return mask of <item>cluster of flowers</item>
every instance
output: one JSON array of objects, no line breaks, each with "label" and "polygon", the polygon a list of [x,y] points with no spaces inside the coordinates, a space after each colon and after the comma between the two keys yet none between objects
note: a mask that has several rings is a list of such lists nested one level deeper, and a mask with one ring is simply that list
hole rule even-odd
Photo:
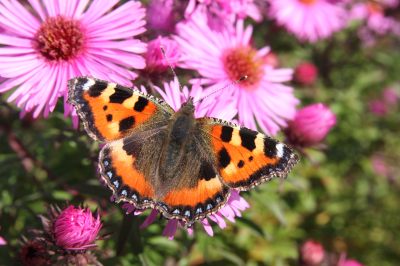
[{"label": "cluster of flowers", "polygon": [[[294,96],[293,88],[285,83],[292,80],[293,70],[289,68],[281,68],[277,55],[267,46],[257,49],[252,44],[253,26],[244,24],[245,17],[259,22],[266,18],[273,19],[303,41],[315,42],[328,37],[348,24],[350,11],[357,6],[351,1],[317,0],[266,0],[264,5],[254,1],[224,1],[192,0],[185,4],[180,1],[165,0],[161,1],[150,1],[146,9],[139,1],[128,1],[121,3],[116,0],[51,1],[31,0],[25,2],[6,0],[0,2],[0,78],[0,94],[14,89],[8,99],[22,109],[22,115],[29,114],[34,117],[47,116],[54,110],[60,97],[64,97],[64,114],[71,117],[76,127],[78,119],[72,107],[67,102],[67,80],[77,76],[88,75],[130,86],[138,74],[152,82],[155,76],[163,88],[156,87],[156,91],[172,106],[177,110],[185,97],[189,94],[197,99],[223,88],[214,99],[210,98],[196,106],[196,116],[213,116],[230,120],[235,118],[240,124],[253,129],[259,128],[266,134],[275,135],[284,127],[288,142],[299,147],[315,146],[321,142],[336,122],[336,117],[328,107],[320,102],[297,110],[299,100]],[[226,206],[208,218],[224,229],[226,225],[225,218],[233,222],[249,204],[234,191]],[[181,68],[198,77],[190,79],[191,89],[185,87],[180,91],[177,80],[160,82],[160,77],[165,77],[169,65]],[[308,64],[298,67],[295,75],[298,82],[311,87],[318,75],[315,67]],[[163,234],[172,238],[179,224],[176,220],[170,220]],[[353,17],[365,20],[366,26],[372,29],[371,12]],[[386,8],[392,8],[399,3],[393,0],[391,4],[381,3],[380,16],[387,19],[383,12]],[[207,218],[200,222],[209,235],[214,234]],[[158,214],[154,210],[148,217],[143,226],[149,225]],[[137,214],[143,212],[125,204],[126,212]],[[247,80],[237,83],[244,75],[248,76]],[[165,50],[165,56],[161,53],[160,46]],[[55,245],[61,246],[57,238]]]},{"label": "cluster of flowers", "polygon": [[342,266],[364,266],[361,263],[353,259],[348,259],[345,254],[341,254],[338,259],[338,256],[334,254],[327,254],[322,244],[314,240],[308,240],[302,244],[300,248],[300,256],[299,254],[300,261],[300,265],[307,266],[333,265]]}]

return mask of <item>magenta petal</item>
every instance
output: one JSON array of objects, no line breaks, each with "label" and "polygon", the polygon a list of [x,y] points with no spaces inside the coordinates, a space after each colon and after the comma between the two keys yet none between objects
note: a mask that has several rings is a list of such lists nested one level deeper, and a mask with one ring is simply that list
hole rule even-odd
[{"label": "magenta petal", "polygon": [[165,228],[164,229],[162,234],[167,237],[171,240],[173,239],[177,230],[178,224],[178,220],[176,219],[171,219],[173,220],[169,220]]},{"label": "magenta petal", "polygon": [[158,211],[154,209],[153,209],[150,214],[149,214],[145,220],[141,225],[140,228],[143,229],[147,227],[154,222],[157,217],[158,213]]},{"label": "magenta petal", "polygon": [[208,218],[206,218],[201,221],[201,222],[203,226],[204,229],[209,236],[213,236],[214,234],[213,230],[207,219]]}]

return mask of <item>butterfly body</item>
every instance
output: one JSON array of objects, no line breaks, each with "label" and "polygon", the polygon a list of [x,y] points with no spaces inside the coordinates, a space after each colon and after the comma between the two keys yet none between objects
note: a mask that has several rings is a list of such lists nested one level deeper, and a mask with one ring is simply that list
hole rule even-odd
[{"label": "butterfly body", "polygon": [[112,191],[117,202],[129,202],[139,209],[156,208],[168,219],[174,218],[182,220],[190,224],[197,220],[217,211],[224,206],[229,197],[231,189],[247,190],[274,177],[285,177],[298,159],[289,147],[260,133],[214,118],[195,118],[193,99],[188,99],[177,112],[164,102],[150,95],[112,83],[87,77],[80,77],[69,81],[69,100],[76,108],[89,135],[95,139],[106,142],[99,155],[99,164],[101,176]]}]

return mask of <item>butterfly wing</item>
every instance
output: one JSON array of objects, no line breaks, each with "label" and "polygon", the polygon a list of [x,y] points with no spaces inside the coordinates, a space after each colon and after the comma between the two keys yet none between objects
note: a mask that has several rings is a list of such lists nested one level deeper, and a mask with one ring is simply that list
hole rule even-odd
[{"label": "butterfly wing", "polygon": [[247,190],[263,182],[271,180],[274,177],[286,177],[294,165],[298,162],[298,158],[291,148],[286,145],[258,132],[249,129],[244,127],[240,127],[228,122],[213,118],[203,118],[199,121],[204,124],[204,130],[210,137],[210,142],[215,155],[216,165],[223,182],[231,188],[242,190]]},{"label": "butterfly wing", "polygon": [[174,113],[173,109],[166,103],[152,96],[130,88],[124,87],[114,83],[88,77],[78,77],[69,81],[69,102],[75,106],[78,113],[83,122],[85,128],[89,135],[95,140],[106,141],[116,140],[128,135],[132,130],[140,128],[145,129],[149,127],[155,127],[160,126],[156,123],[165,123],[168,118]]},{"label": "butterfly wing", "polygon": [[[118,140],[107,143],[100,152],[99,162],[101,175],[103,179],[112,190],[116,202],[129,202],[139,209],[156,208],[168,219],[179,219],[191,224],[196,220],[203,218],[207,215],[215,212],[223,206],[229,197],[229,188],[222,183],[213,165],[204,158],[200,157],[198,152],[200,148],[193,148],[195,144],[189,145],[186,151],[185,161],[182,161],[182,166],[173,179],[161,182],[159,178],[158,167],[162,154],[162,142],[168,132],[163,128],[159,130],[155,129],[141,136],[137,134]],[[195,137],[191,140],[195,143]]]}]

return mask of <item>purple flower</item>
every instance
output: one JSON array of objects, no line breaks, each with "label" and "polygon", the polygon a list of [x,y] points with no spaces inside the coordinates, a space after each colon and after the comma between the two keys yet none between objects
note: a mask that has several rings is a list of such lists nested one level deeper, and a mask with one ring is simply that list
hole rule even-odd
[{"label": "purple flower", "polygon": [[[182,53],[180,67],[197,70],[202,77],[190,81],[194,83],[198,82],[205,87],[208,93],[228,86],[227,88],[219,91],[214,97],[218,96],[218,99],[233,99],[238,112],[238,119],[240,123],[249,128],[256,129],[258,124],[263,131],[272,135],[277,133],[280,128],[287,125],[286,120],[293,119],[298,101],[294,96],[292,88],[281,83],[291,80],[293,70],[289,69],[277,69],[265,63],[264,58],[271,50],[267,47],[257,50],[250,45],[250,41],[252,34],[252,26],[244,27],[243,21],[239,21],[233,30],[214,31],[205,23],[205,13],[197,11],[191,16],[189,21],[177,25],[178,35],[176,39],[180,45]],[[246,75],[247,80],[237,82]]]},{"label": "purple flower", "polygon": [[245,19],[246,17],[250,17],[259,23],[262,19],[262,15],[259,9],[253,0],[232,0],[228,1],[220,0],[215,1],[213,0],[190,0],[185,11],[185,17],[189,19],[194,12],[198,11],[206,13],[206,20],[208,25],[211,29],[219,31],[225,29],[223,28],[229,26],[237,19]]},{"label": "purple flower", "polygon": [[93,216],[92,212],[88,209],[76,208],[74,206],[70,206],[63,210],[55,219],[53,229],[54,227],[54,237],[57,246],[67,250],[84,250],[96,246],[94,243],[102,226],[99,215]]},{"label": "purple flower", "polygon": [[67,80],[75,76],[90,75],[128,85],[137,75],[128,68],[141,69],[145,67],[145,60],[138,54],[146,52],[146,44],[132,37],[145,32],[144,23],[145,11],[139,2],[131,1],[112,9],[119,1],[114,0],[110,1],[101,0],[95,1],[46,1],[32,0],[25,6],[18,1],[3,0],[0,4],[0,25],[6,31],[0,35],[0,75],[8,79],[0,84],[0,93],[16,88],[8,100],[13,101],[22,109],[27,112],[33,112],[33,116],[37,117],[42,113],[46,116],[54,109],[59,97],[64,97],[64,105],[65,115],[70,115],[73,109],[67,102]]},{"label": "purple flower", "polygon": [[313,240],[308,240],[304,243],[303,243],[300,249],[300,254],[302,263],[307,266],[311,266],[320,265],[324,259],[325,255],[324,247],[320,243]]},{"label": "purple flower", "polygon": [[154,30],[158,32],[169,33],[174,31],[175,24],[174,11],[174,0],[151,0],[147,8],[147,20],[149,28]]},{"label": "purple flower", "polygon": [[[227,120],[231,120],[236,114],[236,110],[232,101],[228,99],[218,101],[213,97],[207,97],[203,100],[197,103],[202,97],[207,96],[200,85],[197,84],[193,85],[191,91],[185,85],[181,93],[177,79],[168,83],[164,83],[164,89],[156,87],[155,88],[161,95],[163,98],[173,109],[178,110],[188,97],[193,97],[196,104],[195,115],[197,117],[202,117],[206,116],[215,117]],[[241,217],[241,212],[250,207],[246,200],[240,196],[238,191],[232,189],[231,191],[230,197],[227,202],[218,212],[207,217],[199,222],[209,236],[213,236],[213,230],[209,220],[215,223],[221,228],[226,228],[226,219],[234,223],[236,217]],[[187,229],[188,234],[193,234],[193,227],[186,227],[184,223],[175,219],[168,220],[168,222],[162,234],[172,240],[179,226]],[[155,221],[159,214],[158,210],[152,210],[151,212],[144,222],[141,227],[144,228],[150,225]],[[136,215],[142,214],[143,210],[139,210],[129,203],[125,203],[122,207],[125,209],[127,213],[132,213]],[[141,90],[145,90],[142,86]]]},{"label": "purple flower", "polygon": [[[180,57],[179,45],[173,40],[169,38],[160,36],[157,38],[149,42],[147,51],[145,55],[146,63],[146,69],[150,72],[162,72],[168,69],[170,63],[171,67],[175,67],[179,61]],[[165,52],[165,57],[161,50],[161,46]]]},{"label": "purple flower", "polygon": [[330,37],[335,32],[343,28],[346,24],[346,10],[340,5],[340,1],[318,0],[269,0],[270,6],[270,15],[276,19],[278,23],[286,27],[287,30],[292,33],[301,40],[313,42]]},{"label": "purple flower", "polygon": [[289,142],[294,145],[301,146],[311,146],[320,143],[326,136],[330,130],[336,123],[336,116],[328,107],[321,103],[316,103],[303,108],[298,111],[293,121],[291,121],[288,127],[285,132]]}]

